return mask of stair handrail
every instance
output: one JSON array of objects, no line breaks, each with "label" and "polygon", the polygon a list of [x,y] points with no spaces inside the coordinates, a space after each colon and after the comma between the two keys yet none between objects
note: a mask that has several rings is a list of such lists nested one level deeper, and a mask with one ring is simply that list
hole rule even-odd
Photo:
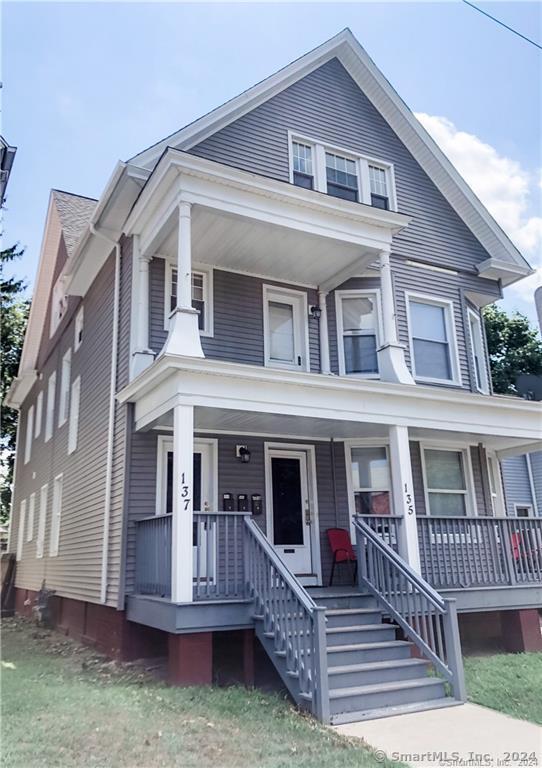
[{"label": "stair handrail", "polygon": [[359,517],[353,517],[353,524],[357,533],[358,577],[361,586],[369,591],[408,637],[451,685],[455,698],[460,701],[466,700],[463,665],[455,599],[443,597],[429,584],[397,553]]},{"label": "stair handrail", "polygon": [[265,632],[273,635],[274,651],[284,654],[288,673],[298,678],[300,693],[305,699],[310,699],[312,712],[321,722],[330,722],[329,703],[325,607],[317,605],[294,574],[289,569],[255,521],[248,516],[245,520],[245,574],[248,598],[254,599],[257,611],[261,612]]}]

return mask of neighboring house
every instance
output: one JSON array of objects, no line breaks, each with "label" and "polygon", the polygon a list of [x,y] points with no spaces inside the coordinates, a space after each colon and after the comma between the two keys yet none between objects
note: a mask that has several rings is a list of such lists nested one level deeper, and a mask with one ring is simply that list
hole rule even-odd
[{"label": "neighboring house", "polygon": [[[43,582],[55,592],[58,626],[120,657],[168,653],[170,680],[180,683],[209,683],[226,647],[230,661],[238,654],[247,681],[254,680],[253,635],[257,636],[296,701],[325,721],[344,722],[402,705],[412,711],[464,698],[456,606],[462,632],[484,634],[490,622],[508,648],[541,648],[535,625],[542,594],[541,521],[507,517],[499,471],[500,454],[522,453],[541,439],[538,403],[492,395],[480,308],[501,296],[501,289],[532,271],[347,29],[246,92],[124,163],[118,164],[99,201],[52,192],[36,288],[19,375],[10,393],[10,405],[21,410],[10,550],[17,552],[17,606],[22,613]],[[336,527],[348,530],[360,545],[359,586],[351,586],[351,569],[338,565],[336,587],[327,590],[333,560],[326,531]],[[440,677],[425,674],[432,663]]]},{"label": "neighboring house", "polygon": [[[542,450],[529,454],[519,455],[502,460],[502,468],[507,514],[512,516],[523,517],[542,517]],[[542,335],[542,285],[535,292],[534,297],[540,331]]]},{"label": "neighboring house", "polygon": [[4,206],[6,189],[17,149],[16,147],[10,146],[2,136],[0,136],[0,206]]}]

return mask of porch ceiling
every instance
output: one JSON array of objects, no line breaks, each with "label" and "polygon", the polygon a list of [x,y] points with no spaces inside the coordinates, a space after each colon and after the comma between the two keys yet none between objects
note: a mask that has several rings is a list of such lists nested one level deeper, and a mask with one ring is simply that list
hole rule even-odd
[{"label": "porch ceiling", "polygon": [[[337,275],[350,268],[355,272],[361,270],[377,259],[378,255],[377,249],[314,234],[300,230],[197,205],[193,205],[192,218],[192,257],[194,262],[265,276],[283,282],[300,283],[316,287],[328,283]],[[174,260],[177,253],[178,231],[176,226],[158,246],[157,252]]]}]

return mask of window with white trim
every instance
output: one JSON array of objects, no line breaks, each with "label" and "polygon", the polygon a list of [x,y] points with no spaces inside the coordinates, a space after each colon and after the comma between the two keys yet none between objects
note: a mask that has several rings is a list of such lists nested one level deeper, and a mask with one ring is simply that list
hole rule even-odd
[{"label": "window with white trim", "polygon": [[35,493],[32,493],[29,498],[28,508],[27,531],[26,540],[28,542],[32,541],[34,528],[35,507],[36,495]]},{"label": "window with white trim", "polygon": [[67,310],[67,298],[65,294],[64,284],[64,280],[62,276],[60,276],[55,284],[53,290],[51,308],[50,337],[52,337],[56,331]]},{"label": "window with white trim", "polygon": [[63,475],[61,474],[54,479],[53,491],[51,524],[50,537],[50,544],[49,555],[53,557],[58,555],[59,547],[60,532],[62,505]]},{"label": "window with white trim", "polygon": [[377,291],[337,291],[335,295],[336,299],[336,308],[339,358],[339,370],[342,375],[355,375],[365,377],[377,377],[379,373],[377,354],[378,347],[380,314],[379,309],[379,296]]},{"label": "window with white trim", "polygon": [[[191,277],[192,308],[198,311],[198,325],[201,336],[213,336],[213,269],[199,269],[193,271]],[[177,270],[172,264],[166,264],[165,315],[165,330],[169,329],[170,315],[177,305]]]},{"label": "window with white trim", "polygon": [[496,456],[488,453],[487,456],[487,460],[490,494],[491,498],[492,512],[493,516],[501,516],[505,514],[502,481],[499,462]]},{"label": "window with white trim", "polygon": [[43,390],[38,393],[36,404],[35,420],[34,433],[34,438],[38,438],[41,432],[43,413]]},{"label": "window with white trim", "polygon": [[470,507],[468,476],[468,451],[443,448],[423,448],[423,459],[427,513],[434,516],[443,516],[447,517],[464,516],[468,514]]},{"label": "window with white trim", "polygon": [[48,484],[44,484],[41,488],[40,493],[40,502],[36,543],[36,558],[43,558],[45,536],[47,512],[48,490]]},{"label": "window with white trim", "polygon": [[18,534],[16,556],[16,560],[20,561],[22,557],[24,542],[24,536],[26,521],[26,507],[27,503],[26,500],[22,500],[20,506],[19,521]]},{"label": "window with white trim", "polygon": [[45,430],[44,441],[46,442],[50,440],[53,432],[55,400],[56,394],[56,371],[50,375],[48,380],[47,393],[46,419],[45,424]]},{"label": "window with white trim", "polygon": [[367,446],[361,447],[357,446],[351,448],[351,466],[352,488],[354,496],[355,512],[359,515],[387,515],[391,513],[391,481],[388,450],[386,446]]},{"label": "window with white trim", "polygon": [[411,358],[414,378],[421,381],[440,383],[459,383],[459,368],[455,335],[452,303],[407,293],[408,318]]},{"label": "window with white trim", "polygon": [[393,165],[381,159],[367,157],[343,148],[321,143],[309,138],[289,132],[290,154],[290,181],[295,185],[329,194],[349,201],[358,202],[374,207],[393,211],[397,210]]},{"label": "window with white trim", "polygon": [[81,305],[76,314],[74,324],[74,352],[78,351],[82,343],[83,338],[84,318],[84,307],[85,306]]},{"label": "window with white trim", "polygon": [[483,339],[483,332],[481,318],[470,309],[468,311],[468,321],[474,372],[476,389],[482,393],[487,394],[489,390],[487,370],[485,356],[485,349]]},{"label": "window with white trim", "polygon": [[60,392],[59,401],[58,426],[60,427],[68,420],[71,371],[71,347],[65,353],[62,360]]},{"label": "window with white trim", "polygon": [[79,375],[73,382],[71,388],[69,424],[68,447],[68,454],[73,453],[77,447],[80,403],[81,383],[81,378]]},{"label": "window with white trim", "polygon": [[519,518],[526,518],[533,517],[534,513],[532,504],[514,504],[514,508],[515,516]]},{"label": "window with white trim", "polygon": [[281,289],[263,285],[264,307],[264,340],[265,362],[266,366],[294,370],[309,370],[308,334],[307,321],[308,311],[306,293],[289,289]]},{"label": "window with white trim", "polygon": [[34,405],[31,405],[27,413],[25,441],[24,460],[25,465],[30,461],[33,435],[34,425]]}]

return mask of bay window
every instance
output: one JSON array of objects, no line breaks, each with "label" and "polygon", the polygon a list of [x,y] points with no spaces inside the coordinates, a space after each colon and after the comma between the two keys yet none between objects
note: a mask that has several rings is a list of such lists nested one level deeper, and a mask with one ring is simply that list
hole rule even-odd
[{"label": "bay window", "polygon": [[336,307],[339,353],[339,370],[342,375],[356,375],[366,377],[377,377],[379,372],[377,359],[379,314],[379,294],[375,291],[337,291],[336,296]]},{"label": "bay window", "polygon": [[427,382],[460,384],[453,318],[453,303],[407,293],[407,303],[411,357],[414,378]]},{"label": "bay window", "polygon": [[423,448],[424,479],[427,514],[437,516],[453,517],[466,516],[470,510],[470,497],[467,472],[469,459],[467,450],[461,450],[438,448]]}]

